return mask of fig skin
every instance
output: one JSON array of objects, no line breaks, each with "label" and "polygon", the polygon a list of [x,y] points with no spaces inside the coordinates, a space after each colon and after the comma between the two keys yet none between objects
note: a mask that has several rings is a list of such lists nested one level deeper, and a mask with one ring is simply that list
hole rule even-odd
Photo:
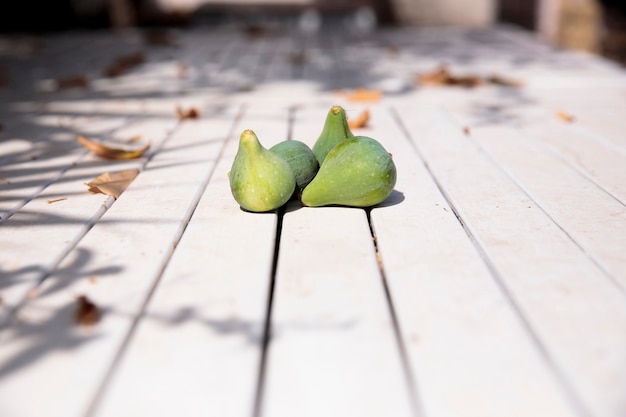
[{"label": "fig skin", "polygon": [[327,114],[323,128],[323,129],[313,146],[312,150],[318,161],[321,166],[328,153],[338,144],[347,138],[354,136],[349,127],[347,117],[345,111],[341,106],[336,105],[331,107]]},{"label": "fig skin", "polygon": [[255,212],[264,212],[273,210],[285,204],[293,194],[296,186],[296,180],[290,166],[283,158],[263,147],[260,143],[255,133],[251,130],[246,130],[240,135],[239,147],[228,176],[232,195],[244,210]]},{"label": "fig skin", "polygon": [[316,176],[303,191],[301,197],[302,204],[306,206],[315,207],[330,205],[338,205],[356,207],[371,207],[384,201],[392,193],[397,177],[397,171],[391,156],[377,140],[364,136],[355,136],[344,140],[333,148],[327,155]]},{"label": "fig skin", "polygon": [[319,164],[311,149],[304,142],[293,140],[287,140],[279,143],[271,147],[269,150],[279,155],[290,165],[296,180],[296,191],[300,191],[306,187],[315,176],[319,169]]}]

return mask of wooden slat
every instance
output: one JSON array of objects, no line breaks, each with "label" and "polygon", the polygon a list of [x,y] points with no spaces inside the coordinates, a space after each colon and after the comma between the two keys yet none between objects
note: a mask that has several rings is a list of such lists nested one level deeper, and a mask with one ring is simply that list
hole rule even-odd
[{"label": "wooden slat", "polygon": [[[0,252],[0,263],[3,267],[1,284],[3,301],[0,323],[4,324],[11,312],[41,280],[54,270],[67,254],[81,239],[93,222],[97,222],[107,208],[113,204],[113,197],[90,193],[85,183],[105,172],[116,172],[126,169],[140,169],[146,164],[146,159],[126,161],[108,161],[89,155],[83,150],[79,152],[82,158],[70,153],[67,167],[47,164],[42,166],[35,165],[30,169],[39,169],[40,173],[33,174],[34,178],[46,180],[47,176],[59,175],[57,179],[45,188],[40,189],[44,184],[32,185],[39,192],[2,225],[6,248]],[[158,149],[176,123],[175,118],[164,118],[157,122],[147,119],[137,121],[115,132],[122,137],[131,137],[140,133],[146,141],[150,141],[154,150]],[[42,161],[51,161],[58,165],[61,158],[42,158]],[[28,191],[27,186],[17,189],[21,192]],[[49,175],[42,169],[51,166]],[[18,177],[16,182],[24,181]],[[68,140],[76,142],[73,137]],[[47,202],[63,199],[52,203]]]},{"label": "wooden slat", "polygon": [[[341,208],[300,208],[286,213],[283,221],[271,320],[271,339],[268,353],[262,416],[289,416],[348,415],[373,416],[385,414],[397,416],[412,415],[410,395],[377,263],[365,212],[361,209]],[[294,137],[316,137],[321,130],[328,107],[315,107],[312,113],[296,113]]]},{"label": "wooden slat", "polygon": [[[472,130],[472,136],[494,159],[557,224],[566,231],[573,240],[606,272],[610,279],[615,280],[626,294],[626,207],[610,195],[533,141],[508,128],[477,128]],[[626,168],[626,155],[619,165]]]},{"label": "wooden slat", "polygon": [[22,135],[20,129],[10,133],[11,137],[3,147],[6,152],[3,165],[0,169],[0,176],[5,179],[5,183],[0,192],[0,217],[4,222],[32,198],[37,196],[43,189],[76,164],[88,153],[76,140],[77,130],[81,134],[95,134],[93,138],[106,137],[122,125],[127,122],[126,118],[77,119],[73,117],[72,126],[56,127],[41,125],[47,121],[52,123],[61,117],[35,117],[30,126],[24,126],[26,135]]},{"label": "wooden slat", "polygon": [[577,415],[559,383],[510,305],[447,203],[386,106],[372,107],[371,127],[359,132],[379,140],[393,156],[399,175],[396,189],[401,195],[393,196],[380,207],[372,209],[371,215],[383,265],[414,376],[424,415],[448,417],[472,415],[497,416],[559,415],[572,416]]},{"label": "wooden slat", "polygon": [[622,203],[626,204],[626,163],[626,154],[619,152],[613,147],[605,143],[599,135],[581,131],[571,126],[558,126],[554,123],[542,123],[524,124],[523,130],[532,137],[546,144],[555,150],[555,154],[567,162],[576,169],[595,182]]},{"label": "wooden slat", "polygon": [[[12,326],[2,332],[2,347],[0,351],[0,372],[7,380],[0,388],[0,396],[4,412],[17,416],[46,414],[63,416],[78,415],[86,411],[137,317],[186,225],[230,129],[235,115],[231,112],[207,112],[205,118],[186,123],[168,140],[165,146],[150,162],[146,168],[42,285],[37,296],[21,308]],[[75,299],[80,294],[85,294],[99,306],[104,316],[95,328],[79,328],[73,322]],[[38,384],[49,375],[59,375],[55,384]],[[25,403],[20,395],[27,391],[38,400]]]},{"label": "wooden slat", "polygon": [[[208,415],[233,416],[250,416],[253,409],[257,384],[276,232],[276,214],[255,214],[242,211],[230,193],[227,175],[238,146],[241,126],[251,126],[266,145],[286,134],[287,114],[286,109],[249,108],[236,126],[189,224],[131,341],[98,411],[97,416],[143,415],[166,416],[178,413],[193,415],[200,410]],[[158,384],[144,384],[146,380],[158,381]]]},{"label": "wooden slat", "polygon": [[626,305],[623,294],[569,237],[514,183],[464,136],[461,126],[451,125],[451,119],[443,114],[422,109],[418,112],[401,109],[401,116],[414,142],[426,158],[426,162],[441,185],[450,203],[491,268],[498,283],[515,308],[548,363],[568,389],[573,400],[579,399],[581,412],[606,416],[619,416],[624,407],[625,374],[620,371],[626,342]]}]

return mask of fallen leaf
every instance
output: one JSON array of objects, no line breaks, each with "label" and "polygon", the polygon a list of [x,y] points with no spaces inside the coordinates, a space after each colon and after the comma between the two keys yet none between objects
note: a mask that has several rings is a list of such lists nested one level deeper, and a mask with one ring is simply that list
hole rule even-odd
[{"label": "fallen leaf", "polygon": [[289,53],[287,57],[289,62],[293,65],[297,65],[299,66],[304,65],[307,61],[307,56],[306,52],[304,50],[300,51],[297,51]]},{"label": "fallen leaf", "polygon": [[116,77],[145,62],[145,56],[143,52],[139,51],[128,54],[120,56],[113,60],[111,64],[106,68],[105,67],[104,75],[108,77]]},{"label": "fallen leaf", "polygon": [[75,75],[56,79],[56,89],[79,88],[87,88],[89,85],[89,81],[87,77],[83,75]]},{"label": "fallen leaf", "polygon": [[469,127],[465,126],[464,128],[463,126],[463,133],[467,136],[469,136],[471,132]]},{"label": "fallen leaf", "polygon": [[143,40],[146,45],[153,46],[178,46],[172,34],[166,30],[154,29],[152,30],[148,30],[143,33]]},{"label": "fallen leaf", "polygon": [[124,171],[109,173],[111,172],[106,172],[98,176],[89,182],[85,183],[89,188],[89,191],[93,193],[100,193],[111,196],[117,199],[128,186],[132,182],[139,172],[139,169],[129,169]]},{"label": "fallen leaf", "polygon": [[492,75],[488,77],[487,77],[486,81],[491,84],[500,86],[509,87],[520,87],[523,85],[520,81],[507,78],[504,77],[499,75]]},{"label": "fallen leaf", "polygon": [[192,107],[188,109],[185,110],[178,106],[176,108],[176,113],[179,119],[179,120],[190,119],[195,119],[199,117],[199,113],[196,108]]},{"label": "fallen leaf", "polygon": [[353,119],[348,119],[348,122],[349,128],[354,129],[362,128],[366,126],[368,122],[370,117],[370,113],[368,109],[364,109],[357,118]]},{"label": "fallen leaf", "polygon": [[88,283],[93,285],[97,284],[97,281],[95,277],[90,277],[86,280],[88,280]]},{"label": "fallen leaf", "polygon": [[67,197],[59,197],[61,198],[51,199],[47,200],[47,204],[52,204],[57,202],[64,201],[68,199]]},{"label": "fallen leaf", "polygon": [[483,82],[479,77],[471,75],[467,76],[453,76],[445,65],[441,65],[437,68],[429,73],[419,74],[417,80],[420,85],[433,86],[459,86],[471,88],[482,84]]},{"label": "fallen leaf", "polygon": [[77,304],[74,315],[75,320],[77,324],[84,326],[92,326],[100,320],[100,309],[90,300],[84,295],[77,296]]},{"label": "fallen leaf", "polygon": [[150,143],[146,144],[139,148],[131,148],[122,144],[107,144],[86,138],[78,134],[77,139],[80,144],[91,152],[98,156],[108,159],[116,160],[127,159],[133,159],[141,157],[150,147]]},{"label": "fallen leaf", "polygon": [[351,92],[343,93],[348,101],[355,102],[365,102],[378,101],[382,98],[383,94],[380,90],[374,90],[362,88],[358,88]]},{"label": "fallen leaf", "polygon": [[450,76],[447,67],[443,65],[441,65],[433,71],[417,75],[417,80],[420,85],[432,85],[437,86],[450,84]]},{"label": "fallen leaf", "polygon": [[264,37],[269,34],[269,27],[262,25],[248,24],[243,26],[242,30],[248,37],[252,39],[256,39]]},{"label": "fallen leaf", "polygon": [[135,143],[140,141],[142,137],[143,136],[138,134],[131,137],[125,142],[130,143]]},{"label": "fallen leaf", "polygon": [[557,114],[556,112],[557,117],[566,122],[571,123],[575,121],[575,117],[572,115],[563,111],[557,111]]}]

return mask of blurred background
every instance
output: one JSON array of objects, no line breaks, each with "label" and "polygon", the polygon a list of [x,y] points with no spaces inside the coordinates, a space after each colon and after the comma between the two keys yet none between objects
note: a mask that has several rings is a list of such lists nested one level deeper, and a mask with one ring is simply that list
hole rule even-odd
[{"label": "blurred background", "polygon": [[287,21],[296,18],[306,11],[315,10],[324,18],[330,19],[341,14],[367,12],[382,26],[423,25],[449,25],[477,27],[500,23],[514,24],[535,32],[548,41],[560,46],[599,54],[621,63],[626,63],[626,0],[20,0],[2,2],[0,13],[0,33],[25,33],[89,29],[120,29],[130,27],[184,27],[228,24],[233,22],[256,23],[272,20]]}]

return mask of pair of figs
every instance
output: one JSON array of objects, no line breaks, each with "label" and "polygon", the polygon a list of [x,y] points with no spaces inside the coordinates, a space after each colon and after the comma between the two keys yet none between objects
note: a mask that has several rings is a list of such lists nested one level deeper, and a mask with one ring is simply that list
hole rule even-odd
[{"label": "pair of figs", "polygon": [[313,207],[332,205],[359,207],[369,207],[381,203],[392,193],[396,180],[396,168],[391,156],[377,140],[363,136],[354,136],[348,126],[345,110],[339,106],[333,106],[329,111],[322,131],[312,149],[302,142],[290,140],[282,142],[268,149],[264,148],[252,130],[246,130],[240,135],[239,147],[229,174],[229,178],[232,195],[244,210],[255,212],[270,211],[280,207],[292,198],[299,198],[303,205]]}]

